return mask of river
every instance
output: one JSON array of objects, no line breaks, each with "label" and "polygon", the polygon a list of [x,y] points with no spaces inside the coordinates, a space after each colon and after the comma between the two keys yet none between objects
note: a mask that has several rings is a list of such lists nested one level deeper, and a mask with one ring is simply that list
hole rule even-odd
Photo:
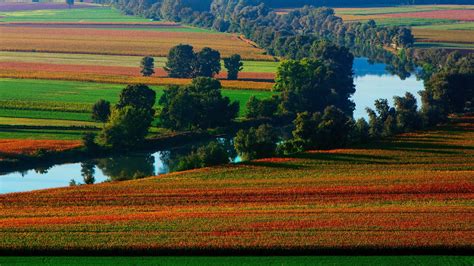
[{"label": "river", "polygon": [[[189,152],[193,145],[150,153],[136,153],[125,156],[117,156],[78,163],[72,163],[53,166],[47,169],[33,169],[26,171],[9,173],[0,177],[0,194],[69,186],[72,180],[77,184],[85,183],[83,176],[93,176],[95,180],[88,180],[96,183],[137,178],[168,173],[173,163],[181,156]],[[419,104],[420,98],[417,92],[424,89],[423,82],[416,79],[414,75],[403,80],[387,71],[385,64],[370,64],[366,58],[355,58],[354,65],[356,92],[353,96],[356,107],[354,114],[355,118],[367,117],[365,107],[373,108],[373,104],[376,99],[384,98],[393,103],[393,96],[403,96],[405,92],[409,92],[416,96]],[[231,161],[238,162],[239,158],[233,155]]]}]

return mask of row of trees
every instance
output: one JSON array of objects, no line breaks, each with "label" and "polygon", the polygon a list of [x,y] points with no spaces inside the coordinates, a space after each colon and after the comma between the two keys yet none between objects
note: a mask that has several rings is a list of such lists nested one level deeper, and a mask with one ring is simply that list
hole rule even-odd
[{"label": "row of trees", "polygon": [[[206,47],[198,52],[194,52],[194,48],[189,45],[181,44],[171,48],[167,57],[166,65],[164,69],[168,72],[168,76],[174,78],[214,77],[216,75],[221,71],[221,56],[219,51]],[[229,81],[238,79],[238,74],[243,68],[242,56],[235,54],[229,57],[224,59],[224,65],[227,71]],[[143,76],[150,76],[154,74],[154,58],[147,56],[141,60],[141,72]]]}]

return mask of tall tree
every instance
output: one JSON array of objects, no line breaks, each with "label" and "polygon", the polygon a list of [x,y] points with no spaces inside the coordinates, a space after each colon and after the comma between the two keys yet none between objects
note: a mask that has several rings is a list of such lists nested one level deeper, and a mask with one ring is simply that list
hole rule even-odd
[{"label": "tall tree", "polygon": [[227,70],[227,79],[230,80],[237,80],[238,78],[238,73],[243,70],[243,63],[240,55],[238,54],[234,54],[229,57],[224,59],[224,65]]},{"label": "tall tree", "polygon": [[154,58],[149,56],[145,56],[147,57],[143,57],[140,64],[141,66],[141,71],[142,75],[146,77],[151,76],[155,73],[154,68],[155,68],[154,63]]},{"label": "tall tree", "polygon": [[142,84],[138,84],[134,85],[129,85],[121,91],[119,98],[119,102],[117,104],[117,108],[121,109],[127,106],[130,106],[134,108],[140,109],[144,109],[149,112],[153,115],[154,111],[153,107],[156,101],[156,92],[150,88],[146,85]]},{"label": "tall tree", "polygon": [[170,49],[167,59],[167,63],[164,69],[168,72],[169,77],[178,78],[187,78],[191,77],[194,73],[194,66],[196,59],[196,55],[193,50],[193,46],[182,44],[174,47]]},{"label": "tall tree", "polygon": [[216,50],[212,49],[208,47],[204,47],[200,52],[196,53],[196,56],[194,64],[194,70],[193,77],[213,77],[220,72],[221,66],[220,59],[221,61],[220,53]]},{"label": "tall tree", "polygon": [[107,122],[111,112],[110,108],[110,102],[109,102],[105,100],[101,99],[93,105],[92,110],[92,119],[96,121],[104,123]]}]

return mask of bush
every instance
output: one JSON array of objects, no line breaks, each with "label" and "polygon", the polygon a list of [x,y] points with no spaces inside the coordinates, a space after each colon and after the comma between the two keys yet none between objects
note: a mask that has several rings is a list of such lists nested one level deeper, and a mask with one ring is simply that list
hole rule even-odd
[{"label": "bush", "polygon": [[273,128],[269,124],[259,126],[258,128],[251,128],[247,130],[240,130],[237,134],[234,140],[234,145],[236,150],[241,157],[245,160],[249,160],[274,156],[276,152],[277,142],[278,139]]},{"label": "bush", "polygon": [[203,146],[192,152],[188,155],[181,158],[177,165],[173,170],[176,171],[180,171],[199,168],[212,166],[226,164],[230,162],[230,157],[228,152],[223,145],[216,142],[212,142],[207,145]]}]

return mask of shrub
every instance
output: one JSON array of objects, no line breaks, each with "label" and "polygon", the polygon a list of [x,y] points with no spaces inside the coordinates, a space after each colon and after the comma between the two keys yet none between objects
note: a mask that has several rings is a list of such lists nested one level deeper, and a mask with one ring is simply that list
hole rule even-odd
[{"label": "shrub", "polygon": [[278,139],[273,128],[269,125],[265,124],[260,126],[257,128],[251,128],[247,130],[240,130],[237,134],[234,140],[234,145],[236,150],[241,157],[245,160],[249,160],[274,156],[276,152],[277,142]]}]

